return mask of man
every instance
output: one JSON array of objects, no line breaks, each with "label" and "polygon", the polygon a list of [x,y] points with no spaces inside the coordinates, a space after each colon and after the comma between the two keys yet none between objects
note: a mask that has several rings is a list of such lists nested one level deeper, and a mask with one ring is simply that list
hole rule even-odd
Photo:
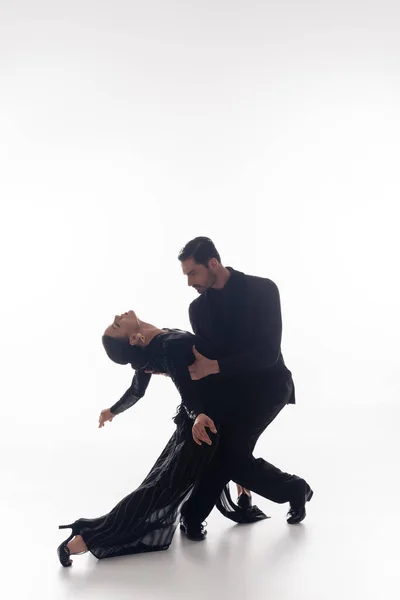
[{"label": "man", "polygon": [[[230,480],[237,482],[245,490],[249,489],[277,503],[291,502],[287,522],[292,525],[301,522],[306,516],[305,503],[311,499],[313,492],[305,480],[283,472],[262,459],[255,459],[252,454],[259,436],[287,403],[295,404],[295,393],[292,377],[284,362],[281,351],[282,322],[278,287],[271,280],[248,275],[222,265],[220,256],[210,238],[198,237],[186,244],[178,257],[189,285],[198,291],[199,297],[189,306],[189,316],[194,333],[208,342],[213,347],[216,360],[210,360],[194,349],[196,360],[189,368],[192,381],[210,377],[223,379],[225,385],[230,386],[231,394],[224,394],[225,406],[221,412],[221,433],[218,450],[202,479],[197,483],[189,499],[182,508],[181,529],[193,539],[204,539],[206,533],[202,524],[217,501],[223,486]],[[193,429],[199,435],[204,429],[201,415],[196,418]]]}]

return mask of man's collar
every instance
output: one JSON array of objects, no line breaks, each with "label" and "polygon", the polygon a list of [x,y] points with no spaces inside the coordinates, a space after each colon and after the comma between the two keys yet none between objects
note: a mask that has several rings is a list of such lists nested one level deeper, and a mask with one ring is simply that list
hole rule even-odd
[{"label": "man's collar", "polygon": [[231,274],[231,275],[227,283],[232,280],[235,281],[237,281],[243,278],[245,274],[243,272],[233,269],[235,268],[230,267],[226,267],[228,271],[229,270]]},{"label": "man's collar", "polygon": [[244,277],[244,273],[238,271],[231,267],[225,267],[230,272],[230,276],[223,288],[218,289],[212,288],[208,288],[210,289],[206,290],[212,293],[217,293],[223,291],[229,291],[235,288],[237,283],[241,281],[242,277]]}]

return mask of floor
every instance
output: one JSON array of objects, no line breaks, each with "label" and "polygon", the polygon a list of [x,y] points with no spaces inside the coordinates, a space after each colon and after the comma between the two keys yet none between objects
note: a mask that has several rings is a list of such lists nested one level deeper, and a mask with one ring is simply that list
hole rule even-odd
[{"label": "floor", "polygon": [[[290,408],[260,441],[255,454],[267,457],[267,442],[274,462],[286,469],[289,462],[310,481],[315,491],[306,520],[299,526],[288,526],[285,520],[286,506],[273,504],[255,495],[255,502],[272,518],[254,525],[234,525],[215,511],[208,517],[208,539],[202,543],[190,542],[177,531],[170,549],[166,552],[97,561],[91,554],[75,557],[73,567],[65,570],[59,565],[55,550],[65,534],[56,528],[59,523],[81,516],[92,516],[106,512],[128,491],[127,469],[132,463],[127,446],[121,460],[121,447],[128,443],[122,435],[120,443],[104,437],[98,445],[79,441],[48,446],[33,436],[21,443],[3,440],[1,457],[3,480],[2,508],[3,558],[2,584],[9,590],[7,599],[37,597],[54,600],[70,598],[122,599],[136,597],[144,599],[165,598],[270,598],[278,600],[379,599],[398,598],[399,527],[397,498],[400,490],[395,450],[397,445],[395,426],[399,416],[398,407],[363,407],[361,422],[359,407],[350,407],[344,425],[333,412],[313,410],[313,424],[319,422],[319,428],[313,426],[304,440],[298,427],[304,428],[308,417],[306,409]],[[149,445],[135,461],[131,471],[143,474],[155,456]],[[287,434],[291,439],[291,447],[277,451],[279,440]]]}]

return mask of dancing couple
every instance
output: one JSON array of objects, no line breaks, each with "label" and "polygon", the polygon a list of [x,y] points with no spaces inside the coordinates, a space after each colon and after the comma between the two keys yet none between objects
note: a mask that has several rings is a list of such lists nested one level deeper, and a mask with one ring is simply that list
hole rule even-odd
[{"label": "dancing couple", "polygon": [[[314,493],[304,478],[284,472],[261,458],[254,458],[253,451],[258,438],[286,404],[295,404],[295,391],[291,373],[285,365],[281,351],[282,322],[278,288],[271,280],[246,274],[222,265],[220,256],[210,238],[198,237],[188,243],[178,256],[188,284],[200,294],[189,306],[189,317],[194,334],[177,329],[161,328],[143,321],[131,310],[115,317],[104,333],[102,340],[107,356],[117,364],[130,365],[135,371],[131,386],[115,404],[100,413],[99,427],[112,420],[143,397],[153,374],[169,375],[179,393],[181,401],[174,418],[175,431],[158,459],[141,485],[117,504],[109,513],[97,518],[81,518],[59,529],[71,528],[71,536],[58,547],[58,558],[65,568],[72,564],[71,555],[90,552],[98,559],[142,552],[167,550],[179,522],[181,531],[191,540],[202,541],[206,536],[204,521],[215,505],[225,517],[237,523],[251,523],[268,517],[252,503],[251,491],[277,503],[289,503],[287,523],[299,524],[306,516],[306,504]],[[238,490],[238,503],[233,503],[229,489],[229,481],[235,482]]]}]

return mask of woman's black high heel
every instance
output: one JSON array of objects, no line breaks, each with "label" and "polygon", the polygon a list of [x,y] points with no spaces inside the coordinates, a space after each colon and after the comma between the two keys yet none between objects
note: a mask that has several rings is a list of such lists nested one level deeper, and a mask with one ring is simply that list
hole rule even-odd
[{"label": "woman's black high heel", "polygon": [[237,501],[237,505],[244,510],[249,510],[252,506],[252,496],[243,492],[238,496]]},{"label": "woman's black high heel", "polygon": [[[78,525],[82,523],[86,519],[80,519],[69,525],[60,525],[58,529],[66,529],[71,528],[72,532],[68,539],[61,543],[57,550],[58,557],[60,562],[63,567],[70,567],[73,561],[70,558],[70,552],[67,545],[75,535],[79,535],[78,531]],[[83,554],[87,552],[87,550],[77,554]]]},{"label": "woman's black high heel", "polygon": [[[57,550],[58,557],[60,562],[63,567],[69,567],[72,565],[72,561],[70,559],[70,552],[67,546],[68,542],[75,536],[73,529],[70,537],[60,544]],[[69,526],[59,526],[59,529],[65,529],[73,525]]]}]

